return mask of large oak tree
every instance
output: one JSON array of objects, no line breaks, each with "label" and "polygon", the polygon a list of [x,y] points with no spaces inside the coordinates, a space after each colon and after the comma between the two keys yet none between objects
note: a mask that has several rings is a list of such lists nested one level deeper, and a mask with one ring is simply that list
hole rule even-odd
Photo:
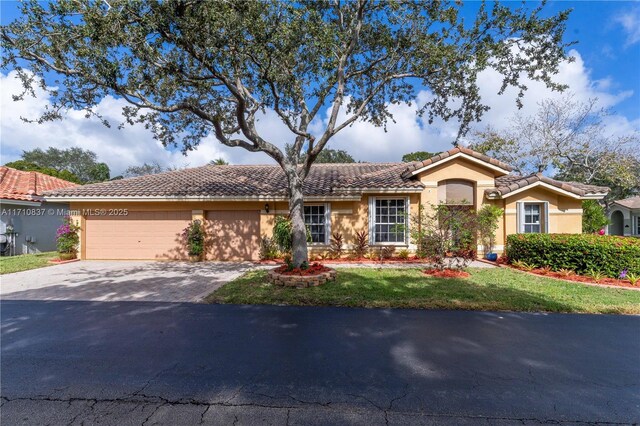
[{"label": "large oak tree", "polygon": [[[293,263],[299,265],[307,259],[302,186],[314,161],[333,136],[360,119],[381,127],[391,118],[389,104],[414,101],[417,90],[428,89],[430,93],[427,103],[417,106],[417,113],[460,122],[460,135],[488,109],[480,100],[477,75],[488,68],[502,75],[502,90],[515,86],[521,94],[526,88],[521,78],[543,81],[551,88],[561,89],[552,79],[560,62],[567,59],[563,36],[568,12],[545,16],[544,6],[481,4],[474,19],[463,19],[460,3],[443,1],[421,2],[353,0],[281,2],[273,0],[253,1],[175,1],[62,0],[43,5],[34,0],[23,3],[21,18],[2,28],[3,67],[19,70],[27,94],[38,81],[53,95],[54,105],[40,120],[60,119],[65,108],[83,109],[94,115],[92,109],[104,96],[113,95],[129,102],[123,113],[129,123],[144,122],[166,146],[175,145],[188,152],[211,132],[224,145],[267,154],[281,166],[287,179],[293,232]],[[291,133],[288,141],[269,140],[256,129],[257,116],[266,110],[274,111]],[[279,148],[285,142],[291,145],[295,154],[292,159]],[[311,123],[320,123],[322,131],[311,133]]]}]

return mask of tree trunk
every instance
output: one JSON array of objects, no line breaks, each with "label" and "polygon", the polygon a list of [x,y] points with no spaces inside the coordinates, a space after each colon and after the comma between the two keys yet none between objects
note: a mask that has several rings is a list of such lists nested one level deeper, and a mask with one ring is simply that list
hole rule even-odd
[{"label": "tree trunk", "polygon": [[287,173],[289,182],[289,203],[290,217],[292,224],[292,260],[294,267],[298,267],[308,260],[307,233],[304,218],[303,195],[302,188],[302,182],[299,178],[296,171]]}]

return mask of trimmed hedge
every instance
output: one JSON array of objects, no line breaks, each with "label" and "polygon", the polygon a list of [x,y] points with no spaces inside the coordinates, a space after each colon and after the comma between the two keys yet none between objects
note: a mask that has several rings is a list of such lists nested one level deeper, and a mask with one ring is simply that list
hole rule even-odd
[{"label": "trimmed hedge", "polygon": [[630,272],[640,275],[640,239],[605,235],[583,234],[514,234],[507,237],[506,255],[510,261],[522,261],[537,267],[549,267],[554,270],[569,269],[581,274],[596,271],[613,278],[617,278],[622,270],[626,269]]}]

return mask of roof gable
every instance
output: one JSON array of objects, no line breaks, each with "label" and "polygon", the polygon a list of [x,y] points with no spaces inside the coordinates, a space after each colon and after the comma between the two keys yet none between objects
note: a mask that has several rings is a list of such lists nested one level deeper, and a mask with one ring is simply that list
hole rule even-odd
[{"label": "roof gable", "polygon": [[513,169],[507,164],[467,148],[461,147],[457,147],[420,162],[415,162],[410,164],[408,169],[403,176],[407,177],[414,176],[435,167],[458,158],[462,158],[489,169],[502,175],[509,174]]},{"label": "roof gable", "polygon": [[609,191],[609,188],[600,186],[590,185],[574,182],[567,182],[555,180],[538,173],[526,176],[510,175],[496,178],[496,187],[485,190],[485,193],[488,198],[507,198],[529,189],[540,186],[550,190],[573,198],[584,199],[603,199]]}]

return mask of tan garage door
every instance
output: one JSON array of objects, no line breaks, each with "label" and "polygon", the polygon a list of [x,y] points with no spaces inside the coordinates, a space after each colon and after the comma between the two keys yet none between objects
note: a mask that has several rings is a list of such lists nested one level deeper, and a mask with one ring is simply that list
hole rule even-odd
[{"label": "tan garage door", "polygon": [[214,260],[228,260],[232,261],[245,260],[259,260],[260,211],[210,211],[206,213],[207,225],[206,231],[208,240],[208,248],[207,259]]},{"label": "tan garage door", "polygon": [[178,259],[185,258],[184,244],[180,241],[180,235],[191,219],[191,211],[130,211],[127,216],[88,216],[86,222],[86,259]]}]

